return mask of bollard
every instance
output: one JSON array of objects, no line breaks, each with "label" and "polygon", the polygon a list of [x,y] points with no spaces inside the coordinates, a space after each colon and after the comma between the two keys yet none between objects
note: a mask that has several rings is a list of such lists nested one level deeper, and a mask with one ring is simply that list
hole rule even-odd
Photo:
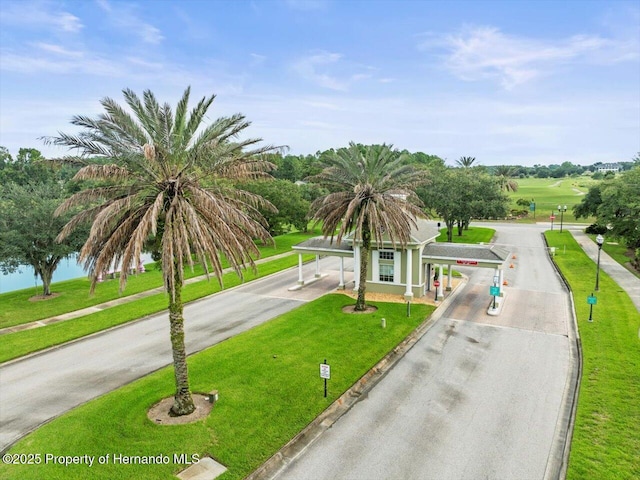
[{"label": "bollard", "polygon": [[383,318],[381,320],[381,326],[382,328],[386,328],[386,320],[387,319]]}]

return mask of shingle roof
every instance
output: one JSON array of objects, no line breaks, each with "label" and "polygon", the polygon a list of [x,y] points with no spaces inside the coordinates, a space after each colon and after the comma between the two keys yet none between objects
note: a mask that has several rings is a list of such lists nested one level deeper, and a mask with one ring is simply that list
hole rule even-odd
[{"label": "shingle roof", "polygon": [[339,246],[335,240],[332,243],[330,238],[318,237],[314,237],[297,244],[292,247],[294,249],[322,250],[340,252],[352,252],[353,250],[352,246],[348,244],[343,241]]},{"label": "shingle roof", "polygon": [[496,263],[503,263],[509,256],[509,252],[503,248],[491,245],[454,244],[452,243],[429,243],[423,250],[422,255],[434,258],[461,260],[475,260]]}]

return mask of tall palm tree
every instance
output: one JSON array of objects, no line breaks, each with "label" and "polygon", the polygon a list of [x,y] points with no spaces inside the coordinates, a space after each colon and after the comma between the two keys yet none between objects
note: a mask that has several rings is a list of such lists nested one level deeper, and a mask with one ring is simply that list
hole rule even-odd
[{"label": "tall palm tree", "polygon": [[494,169],[494,174],[498,179],[501,190],[508,192],[516,192],[518,189],[518,183],[512,178],[515,173],[515,169],[511,166],[504,165],[500,166],[496,166]]},{"label": "tall palm tree", "polygon": [[366,309],[365,298],[368,258],[372,239],[381,246],[385,234],[395,247],[397,242],[404,247],[409,240],[412,227],[416,226],[416,217],[425,215],[417,205],[419,201],[413,189],[423,182],[423,173],[408,165],[403,165],[404,159],[386,145],[362,146],[350,143],[349,147],[330,152],[321,158],[323,171],[310,179],[327,187],[330,193],[314,201],[311,207],[311,218],[316,222],[322,222],[322,234],[332,240],[338,229],[336,241],[339,245],[345,234],[353,232],[354,245],[360,244],[360,274],[358,294],[355,310],[361,311]]},{"label": "tall palm tree", "polygon": [[176,388],[175,399],[170,413],[177,416],[189,414],[195,409],[190,392],[184,338],[183,306],[181,292],[184,282],[184,266],[193,267],[195,257],[208,274],[213,273],[221,283],[223,255],[239,276],[248,265],[255,268],[252,256],[260,254],[253,240],[272,241],[256,208],[268,203],[258,196],[231,188],[227,179],[266,177],[271,164],[261,160],[260,155],[274,147],[257,147],[258,139],[237,140],[237,135],[250,125],[241,114],[220,118],[205,127],[202,121],[216,96],[204,97],[188,112],[190,89],[187,87],[174,112],[168,104],[160,105],[151,91],[145,91],[142,100],[131,90],[123,90],[124,98],[133,115],[108,97],[100,101],[106,112],[94,119],[83,116],[75,116],[71,123],[83,129],[78,135],[59,134],[44,141],[76,150],[82,156],[97,156],[108,160],[105,164],[87,164],[74,176],[78,180],[91,180],[99,182],[71,197],[57,209],[60,214],[79,204],[87,208],[68,222],[59,235],[60,240],[67,237],[77,226],[89,220],[92,224],[89,236],[79,255],[91,277],[91,291],[95,288],[97,276],[111,265],[121,263],[120,288],[125,288],[129,265],[136,264],[149,237],[160,235],[161,263],[165,288],[168,293],[170,330]]},{"label": "tall palm tree", "polygon": [[473,163],[476,161],[475,157],[462,156],[460,159],[456,160],[456,164],[461,167],[464,168],[471,168]]}]

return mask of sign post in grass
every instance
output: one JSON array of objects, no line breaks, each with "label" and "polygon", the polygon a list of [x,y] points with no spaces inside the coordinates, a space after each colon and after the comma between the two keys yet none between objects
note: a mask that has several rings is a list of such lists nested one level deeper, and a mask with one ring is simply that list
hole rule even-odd
[{"label": "sign post in grass", "polygon": [[327,395],[327,380],[330,379],[330,365],[327,364],[327,360],[325,358],[324,363],[320,364],[320,377],[324,379],[324,396],[326,399]]},{"label": "sign post in grass", "polygon": [[593,320],[592,315],[593,311],[593,307],[597,302],[597,298],[593,295],[593,291],[590,296],[587,297],[587,302],[590,306],[590,312],[588,320],[588,322],[592,322]]}]

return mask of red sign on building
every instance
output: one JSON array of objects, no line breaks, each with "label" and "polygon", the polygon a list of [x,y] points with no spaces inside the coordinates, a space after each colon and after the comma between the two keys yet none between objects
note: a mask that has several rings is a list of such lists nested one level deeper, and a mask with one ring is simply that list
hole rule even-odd
[{"label": "red sign on building", "polygon": [[473,260],[460,260],[460,259],[455,262],[459,265],[467,265],[474,266],[478,264],[478,262]]}]

